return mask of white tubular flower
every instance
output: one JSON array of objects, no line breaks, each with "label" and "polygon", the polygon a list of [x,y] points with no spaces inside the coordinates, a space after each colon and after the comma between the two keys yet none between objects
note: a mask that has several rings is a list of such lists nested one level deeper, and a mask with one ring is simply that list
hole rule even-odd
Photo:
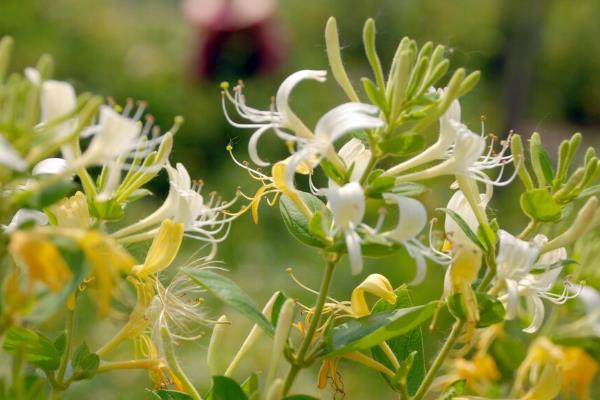
[{"label": "white tubular flower", "polygon": [[371,150],[367,149],[360,139],[352,138],[341,147],[338,152],[338,156],[342,159],[347,169],[352,168],[352,171],[349,178],[350,182],[358,182],[364,174],[371,160],[372,154]]},{"label": "white tubular flower", "polygon": [[317,164],[322,157],[326,157],[328,152],[333,151],[333,144],[342,137],[349,133],[363,129],[371,129],[381,127],[385,124],[381,119],[376,116],[378,109],[372,105],[360,103],[346,103],[332,109],[320,118],[315,128],[315,136],[309,139],[305,139],[301,138],[297,139],[299,150],[290,157],[288,165],[286,169],[286,183],[288,187],[293,188],[293,179],[298,166],[304,163]]},{"label": "white tubular flower", "polygon": [[[41,120],[42,124],[54,118],[62,116],[67,114],[75,109],[77,101],[75,90],[72,85],[67,82],[53,80],[43,81],[41,88]],[[56,126],[55,131],[60,139],[72,132],[76,124],[76,119],[70,119]]]},{"label": "white tubular flower", "polygon": [[36,210],[23,208],[17,211],[8,225],[0,225],[3,227],[6,234],[10,234],[16,230],[22,225],[26,223],[33,223],[36,225],[44,225],[48,224],[48,217],[43,212]]},{"label": "white tubular flower", "polygon": [[227,218],[223,211],[230,206],[232,202],[221,204],[216,195],[211,195],[209,199],[205,204],[203,196],[199,193],[202,188],[202,182],[193,182],[184,166],[178,162],[175,168],[167,164],[165,167],[168,173],[170,181],[170,189],[166,200],[155,212],[138,222],[113,233],[113,236],[122,242],[133,242],[151,239],[158,230],[158,226],[164,219],[171,219],[175,222],[184,224],[186,236],[211,243],[213,250],[211,256],[216,249],[216,244],[224,240],[228,233],[232,218]]},{"label": "white tubular flower", "polygon": [[35,165],[32,170],[32,176],[45,175],[53,175],[60,174],[67,169],[67,161],[62,158],[49,158],[42,160]]},{"label": "white tubular flower", "polygon": [[[462,126],[461,119],[461,108],[458,100],[454,100],[448,109],[440,119],[440,130],[438,140],[431,146],[422,152],[415,156],[393,167],[384,174],[389,175],[396,175],[407,170],[435,160],[444,159],[448,154],[452,146],[455,142],[458,134],[458,128]],[[443,90],[438,90],[438,94],[442,94]]]},{"label": "white tubular flower", "polygon": [[[465,222],[473,232],[477,232],[479,225],[478,220],[470,204],[462,191],[458,190],[452,196],[447,205],[447,209],[451,210],[460,215]],[[453,218],[446,216],[445,221],[445,230],[448,241],[452,246],[467,246],[472,247],[476,245],[468,237]],[[480,205],[482,209],[486,208],[489,198],[483,195],[480,195],[481,202]]]},{"label": "white tubular flower", "polygon": [[340,231],[344,234],[347,249],[350,261],[352,273],[357,274],[362,271],[363,264],[360,237],[355,229],[360,225],[365,213],[365,196],[362,187],[356,182],[352,182],[340,187],[332,187],[320,190],[328,199],[328,205],[332,213],[335,226],[331,233],[333,235]]},{"label": "white tubular flower", "polygon": [[[569,283],[565,281],[565,287],[560,295],[550,292],[563,269],[555,264],[567,258],[566,250],[561,248],[548,252],[538,258],[540,247],[549,240],[543,235],[537,235],[531,243],[519,239],[502,230],[499,233],[499,252],[497,258],[497,279],[504,284],[504,292],[499,299],[505,303],[507,319],[512,319],[519,314],[519,298],[524,297],[528,316],[532,315],[531,324],[522,331],[529,333],[535,333],[543,323],[545,310],[542,298],[557,304],[563,304],[568,300],[574,297],[579,293],[572,294],[568,292]],[[532,273],[531,271],[535,265],[546,269],[540,273]]]},{"label": "white tubular flower", "polygon": [[4,138],[4,136],[0,135],[0,165],[16,171],[21,171],[26,170],[27,164],[16,149]]},{"label": "white tubular flower", "polygon": [[389,202],[394,203],[398,206],[398,223],[394,229],[383,234],[389,238],[404,245],[409,255],[415,259],[416,263],[416,275],[409,285],[419,285],[423,280],[426,273],[426,266],[425,257],[429,258],[439,263],[448,261],[434,254],[421,242],[417,238],[427,223],[427,213],[425,207],[418,201],[411,198],[384,192],[383,199]]},{"label": "white tubular flower", "polygon": [[[509,147],[510,140],[503,141],[501,151],[493,155],[494,140],[490,143],[488,152],[484,154],[486,146],[486,139],[468,129],[464,124],[449,122],[455,128],[455,142],[442,158],[442,162],[424,170],[397,176],[398,181],[404,181],[428,179],[445,175],[459,175],[488,185],[499,186],[507,186],[515,177],[517,172],[507,179],[503,180],[504,166],[512,162],[512,155],[504,155]],[[498,175],[495,179],[490,178],[484,171],[500,168]],[[391,175],[390,171],[386,171],[385,175]]]},{"label": "white tubular flower", "polygon": [[[315,80],[323,83],[326,78],[326,71],[318,70],[302,70],[294,73],[284,80],[277,92],[274,105],[271,110],[263,111],[247,106],[241,84],[234,88],[235,95],[233,97],[225,87],[222,93],[222,105],[226,119],[232,126],[243,128],[253,128],[257,129],[252,136],[249,143],[249,154],[253,162],[260,166],[268,166],[268,163],[260,159],[257,148],[258,141],[263,134],[272,129],[284,140],[295,139],[296,135],[306,138],[314,136],[310,131],[292,111],[289,105],[289,98],[295,86],[304,80]],[[233,103],[239,115],[251,123],[238,123],[233,121],[228,114],[225,99]],[[290,130],[295,134],[291,135],[282,131],[282,129]]]},{"label": "white tubular flower", "polygon": [[102,164],[113,160],[134,150],[137,143],[142,132],[142,128],[137,119],[131,119],[116,112],[113,108],[104,105],[100,109],[99,120],[98,125],[92,127],[88,133],[93,133],[93,137],[88,147],[82,157],[83,163],[87,165]]}]

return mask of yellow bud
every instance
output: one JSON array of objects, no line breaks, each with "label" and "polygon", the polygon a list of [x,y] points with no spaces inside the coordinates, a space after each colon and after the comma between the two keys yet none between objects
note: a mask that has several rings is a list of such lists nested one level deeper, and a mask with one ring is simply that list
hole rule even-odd
[{"label": "yellow bud", "polygon": [[146,276],[164,270],[172,263],[178,252],[183,239],[184,227],[182,223],[176,223],[171,220],[164,220],[161,225],[158,232],[154,238],[143,265],[138,265],[133,268],[133,273],[139,276]]},{"label": "yellow bud", "polygon": [[53,214],[56,219],[57,226],[67,228],[80,228],[85,229],[89,227],[91,220],[86,197],[82,192],[78,191],[75,195],[63,199],[57,203],[49,207],[49,211]]},{"label": "yellow bud", "polygon": [[389,281],[385,276],[378,274],[371,274],[360,284],[353,290],[351,298],[351,305],[354,316],[359,317],[365,316],[370,314],[370,311],[366,302],[365,293],[369,293],[383,299],[390,304],[395,304],[397,297]]},{"label": "yellow bud", "polygon": [[32,281],[37,280],[44,282],[49,289],[54,292],[59,292],[71,278],[72,274],[69,267],[61,255],[57,247],[41,233],[28,231],[16,231],[11,236],[9,250],[12,256],[18,264],[22,264],[27,270]]}]

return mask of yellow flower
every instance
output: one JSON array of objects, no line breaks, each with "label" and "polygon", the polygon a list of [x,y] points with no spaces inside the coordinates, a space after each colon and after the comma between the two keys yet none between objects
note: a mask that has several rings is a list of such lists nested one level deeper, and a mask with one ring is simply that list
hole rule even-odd
[{"label": "yellow flower", "polygon": [[71,278],[72,274],[69,267],[61,255],[57,247],[44,235],[38,232],[32,231],[16,231],[11,236],[9,250],[12,256],[18,264],[22,264],[28,271],[31,281],[38,280],[43,282],[51,291],[56,292],[60,291]]},{"label": "yellow flower", "polygon": [[538,400],[553,399],[560,393],[562,378],[562,370],[561,366],[563,355],[561,348],[553,343],[548,338],[540,337],[533,341],[529,348],[528,354],[519,367],[516,374],[515,383],[515,390],[517,394],[522,395],[524,391],[525,384],[529,382],[531,386],[530,390],[520,399],[525,400]]},{"label": "yellow flower", "polygon": [[170,265],[178,253],[183,237],[184,229],[184,225],[180,223],[176,223],[171,220],[167,219],[161,225],[158,232],[154,238],[150,248],[145,259],[144,264],[133,267],[133,273],[141,277],[162,271]]},{"label": "yellow flower", "polygon": [[86,229],[90,226],[91,220],[86,197],[82,192],[78,191],[75,195],[63,199],[49,208],[50,213],[55,217],[57,226],[67,228],[77,228]]},{"label": "yellow flower", "polygon": [[351,305],[352,311],[355,317],[362,317],[370,314],[370,311],[366,302],[365,293],[370,293],[382,299],[391,304],[396,302],[397,297],[389,281],[385,276],[378,274],[371,274],[360,284],[353,290],[351,298]]},{"label": "yellow flower", "polygon": [[98,313],[102,316],[107,316],[112,297],[112,293],[121,272],[130,272],[135,263],[135,259],[128,253],[112,238],[98,231],[92,230],[87,231],[80,231],[70,232],[76,239],[91,266],[91,274],[94,278],[93,282],[97,290]]},{"label": "yellow flower", "polygon": [[453,381],[460,379],[465,379],[468,385],[476,390],[483,387],[490,382],[497,381],[500,377],[500,373],[492,356],[488,354],[476,354],[471,361],[461,358],[453,361],[454,368],[456,372],[456,379]]},{"label": "yellow flower", "polygon": [[572,391],[578,400],[585,400],[590,398],[589,394],[589,390],[593,382],[598,369],[598,364],[587,352],[580,348],[576,347],[563,347],[563,368],[564,372],[562,384],[562,388],[566,398],[569,398]]}]

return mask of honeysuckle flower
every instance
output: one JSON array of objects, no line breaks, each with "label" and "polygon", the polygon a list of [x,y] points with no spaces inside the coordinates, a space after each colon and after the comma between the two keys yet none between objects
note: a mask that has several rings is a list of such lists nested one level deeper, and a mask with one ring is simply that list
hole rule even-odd
[{"label": "honeysuckle flower", "polygon": [[[502,180],[503,176],[504,166],[512,162],[512,155],[504,155],[509,147],[509,140],[503,141],[501,150],[495,155],[493,150],[494,141],[490,144],[488,152],[484,154],[486,146],[486,138],[471,131],[464,124],[453,124],[456,136],[454,144],[443,158],[443,161],[425,169],[415,172],[404,174],[391,174],[397,177],[397,181],[410,181],[428,179],[445,175],[453,175],[465,177],[490,186],[507,186],[517,174],[514,174],[506,180]],[[500,168],[498,175],[495,179],[490,178],[484,171]],[[383,174],[390,175],[389,170]]]},{"label": "honeysuckle flower", "polygon": [[293,181],[298,165],[305,163],[311,163],[314,167],[324,156],[333,161],[337,161],[337,156],[333,150],[333,144],[344,136],[357,130],[378,128],[384,126],[384,121],[376,116],[379,110],[376,107],[369,104],[357,103],[346,103],[332,109],[320,118],[316,125],[314,137],[307,138],[296,138],[298,149],[290,158],[286,172],[286,184],[290,187],[294,187]]},{"label": "honeysuckle flower", "polygon": [[[55,118],[64,116],[71,112],[75,109],[77,101],[76,93],[72,85],[68,82],[53,80],[47,80],[42,83],[40,96],[41,124],[48,122]],[[57,135],[57,139],[61,139],[72,132],[76,126],[76,119],[71,118],[54,127],[54,131]],[[63,151],[66,149],[63,146]],[[70,152],[66,151],[67,155]]]},{"label": "honeysuckle flower", "polygon": [[20,153],[5,139],[3,135],[0,135],[0,165],[16,171],[22,171],[26,169],[27,165],[26,161],[22,158]]},{"label": "honeysuckle flower", "polygon": [[364,192],[360,184],[356,182],[352,182],[340,187],[332,187],[325,189],[321,189],[322,193],[327,197],[328,203],[332,213],[335,226],[331,233],[333,235],[341,232],[344,236],[349,257],[352,273],[357,274],[361,272],[363,264],[360,235],[356,232],[356,228],[360,225],[365,213],[365,197]]},{"label": "honeysuckle flower", "polygon": [[132,272],[136,275],[143,277],[159,272],[165,269],[172,263],[178,252],[183,238],[184,229],[183,224],[174,222],[168,219],[163,221],[146,255],[146,259],[142,265],[137,265],[133,267]]},{"label": "honeysuckle flower", "polygon": [[[514,389],[521,399],[534,400],[552,400],[557,396],[561,389],[561,384],[563,375],[561,366],[563,355],[561,348],[553,343],[548,338],[540,337],[533,341],[529,348],[528,354],[517,370]],[[531,389],[524,394],[527,383],[531,383]]]},{"label": "honeysuckle flower", "polygon": [[389,193],[383,193],[383,199],[391,203],[395,203],[398,208],[398,221],[395,228],[389,231],[383,233],[383,235],[403,245],[406,249],[410,256],[414,258],[416,262],[416,272],[415,276],[409,285],[418,285],[423,281],[426,271],[426,257],[438,263],[448,263],[446,256],[437,254],[423,244],[417,237],[421,232],[427,223],[427,213],[425,207],[417,200],[407,197]]},{"label": "honeysuckle flower", "polygon": [[369,293],[382,299],[391,304],[395,304],[397,297],[388,279],[384,276],[380,274],[371,274],[352,291],[351,302],[352,311],[355,317],[362,317],[370,314],[370,311],[366,302],[365,293]]},{"label": "honeysuckle flower", "polygon": [[32,231],[15,231],[11,236],[9,247],[9,251],[14,260],[28,273],[30,285],[35,281],[41,281],[53,292],[59,292],[68,283],[72,276],[71,270],[61,255],[57,247],[42,233],[31,230]]},{"label": "honeysuckle flower", "polygon": [[[499,234],[499,250],[496,261],[497,267],[497,285],[504,285],[503,293],[499,298],[506,304],[506,316],[509,320],[515,318],[519,311],[519,298],[524,297],[528,310],[532,315],[532,320],[530,324],[524,331],[530,333],[537,331],[543,322],[544,314],[544,306],[542,299],[548,300],[556,304],[562,304],[578,294],[569,294],[567,282],[562,294],[555,294],[551,291],[563,268],[554,264],[566,259],[567,255],[565,248],[556,249],[539,256],[539,250],[548,240],[544,235],[537,235],[532,242],[523,241],[500,229]],[[547,269],[539,273],[530,273],[536,264]]]},{"label": "honeysuckle flower", "polygon": [[35,165],[32,170],[32,176],[49,175],[55,175],[60,174],[67,169],[67,161],[62,158],[49,158],[42,160]]},{"label": "honeysuckle flower", "polygon": [[46,225],[48,222],[48,218],[46,214],[40,211],[31,209],[27,209],[23,208],[18,210],[15,214],[11,220],[8,225],[0,225],[4,230],[5,233],[8,234],[12,233],[24,224],[28,223],[32,223],[36,225]]},{"label": "honeysuckle flower", "polygon": [[56,226],[66,228],[76,228],[85,229],[89,228],[92,222],[90,215],[87,199],[85,195],[79,190],[74,196],[63,198],[63,199],[49,207],[48,211],[53,217]]},{"label": "honeysuckle flower", "polygon": [[[439,135],[437,141],[431,146],[415,156],[401,163],[396,165],[385,172],[386,175],[397,175],[402,172],[408,170],[435,160],[443,159],[447,154],[456,140],[458,128],[462,125],[461,120],[461,108],[458,100],[454,100],[439,121],[440,123]],[[442,94],[443,90],[438,90],[438,94]]]},{"label": "honeysuckle flower", "polygon": [[170,181],[170,189],[166,200],[156,211],[138,222],[128,226],[112,234],[116,238],[122,242],[133,242],[147,240],[153,237],[159,229],[157,225],[166,219],[171,219],[175,222],[183,224],[186,236],[210,243],[212,247],[212,255],[216,250],[216,244],[224,239],[227,235],[230,223],[234,217],[228,217],[223,213],[235,200],[228,203],[219,204],[219,199],[212,193],[207,203],[200,193],[203,184],[198,181],[192,181],[187,171],[183,165],[178,163],[175,169],[169,165],[165,165]]},{"label": "honeysuckle flower", "polygon": [[367,149],[361,140],[354,138],[352,138],[342,146],[338,151],[338,155],[345,165],[347,170],[353,168],[348,180],[351,182],[357,182],[361,180],[371,160],[372,154],[371,150]]},{"label": "honeysuckle flower", "polygon": [[[301,70],[292,74],[283,81],[278,90],[275,99],[275,104],[267,111],[262,111],[246,105],[245,96],[242,91],[243,87],[241,84],[234,88],[234,97],[228,92],[227,85],[223,86],[222,99],[222,106],[226,118],[231,125],[242,128],[257,128],[251,138],[249,145],[249,154],[253,162],[260,166],[266,166],[270,164],[262,161],[258,155],[257,147],[258,141],[263,134],[272,129],[285,141],[296,136],[311,138],[313,134],[292,111],[289,105],[289,98],[294,87],[303,80],[315,80],[321,82],[325,81],[327,72],[320,70]],[[240,116],[252,123],[238,123],[233,121],[228,114],[225,102],[226,98],[232,102]],[[286,134],[282,129],[291,130],[293,134]]]},{"label": "honeysuckle flower", "polygon": [[[482,263],[482,251],[466,234],[458,224],[451,216],[447,215],[445,221],[445,228],[447,240],[444,246],[444,250],[450,250],[451,260],[445,275],[443,296],[446,298],[454,293],[462,293],[470,334],[474,329],[475,325],[479,318],[479,314],[476,297],[472,287],[473,282],[477,279]],[[456,191],[448,203],[447,209],[452,210],[462,218],[472,231],[476,232],[479,222],[471,205],[462,191]],[[482,203],[478,205],[485,210],[486,200],[480,196]]]}]

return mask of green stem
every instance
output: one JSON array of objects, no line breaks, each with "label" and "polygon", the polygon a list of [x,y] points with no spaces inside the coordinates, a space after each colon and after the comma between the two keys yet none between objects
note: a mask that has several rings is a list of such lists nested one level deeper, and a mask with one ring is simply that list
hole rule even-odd
[{"label": "green stem", "polygon": [[195,400],[202,400],[201,395],[197,391],[181,367],[175,355],[173,344],[173,340],[167,327],[165,326],[160,329],[163,342],[163,346],[167,362],[168,363],[172,373],[181,383],[186,392]]},{"label": "green stem", "polygon": [[526,240],[537,230],[540,224],[540,222],[536,220],[532,219],[528,224],[524,230],[520,233],[518,237],[521,239]]},{"label": "green stem", "polygon": [[23,394],[23,386],[22,371],[25,353],[25,350],[22,348],[18,348],[13,358],[12,371],[12,376],[15,388],[16,398],[20,400],[24,398]]},{"label": "green stem", "polygon": [[455,343],[460,336],[462,332],[465,322],[457,320],[454,324],[451,331],[442,348],[434,360],[415,395],[412,400],[422,400],[427,393],[437,374]]},{"label": "green stem", "polygon": [[60,383],[64,382],[63,381],[66,369],[70,356],[72,345],[74,333],[74,316],[75,312],[74,309],[67,312],[66,323],[66,342],[64,351],[60,361],[59,367],[56,380]]},{"label": "green stem", "polygon": [[319,292],[313,315],[303,341],[285,380],[283,392],[284,396],[289,391],[298,373],[304,366],[306,354],[313,340],[314,333],[316,332],[318,326],[325,302],[327,298],[335,267],[337,260],[337,256],[335,260],[327,260],[327,264]]}]

